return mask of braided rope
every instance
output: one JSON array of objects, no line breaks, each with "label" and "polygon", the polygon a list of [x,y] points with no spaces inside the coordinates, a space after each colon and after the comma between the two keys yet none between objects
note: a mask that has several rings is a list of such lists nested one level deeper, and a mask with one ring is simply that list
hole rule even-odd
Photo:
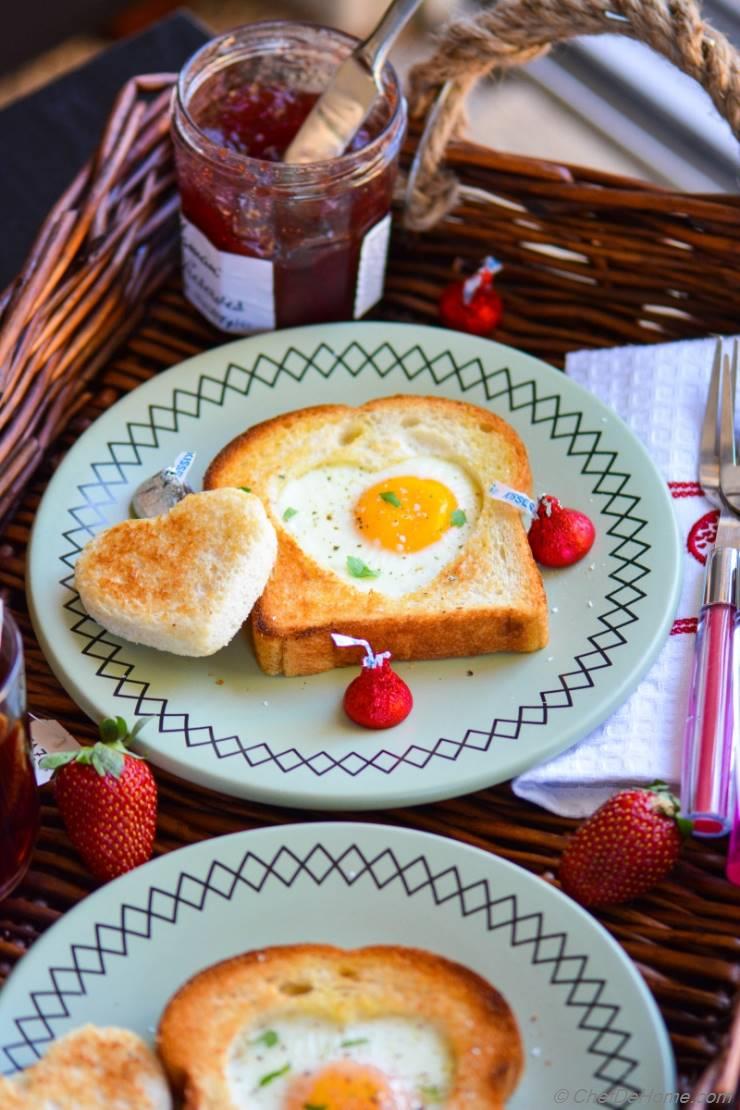
[{"label": "braided rope", "polygon": [[442,30],[433,56],[413,68],[409,80],[409,101],[411,118],[424,117],[444,87],[445,96],[424,139],[408,200],[405,221],[408,227],[421,230],[434,224],[455,204],[458,183],[450,173],[437,173],[448,142],[459,129],[465,97],[479,78],[493,71],[522,65],[547,52],[551,46],[579,35],[619,33],[647,44],[701,84],[736,135],[740,138],[740,57],[727,38],[702,20],[696,0],[564,0],[501,0],[474,18],[454,22]]}]

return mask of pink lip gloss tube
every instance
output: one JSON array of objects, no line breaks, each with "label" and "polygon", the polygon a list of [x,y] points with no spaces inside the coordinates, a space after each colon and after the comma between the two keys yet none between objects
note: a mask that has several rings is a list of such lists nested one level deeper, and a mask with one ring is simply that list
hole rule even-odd
[{"label": "pink lip gloss tube", "polygon": [[734,643],[736,632],[736,583],[739,553],[734,548],[716,547],[709,555],[703,604],[699,616],[686,725],[681,792],[681,813],[694,822],[694,835],[706,837],[723,836],[731,830],[731,769],[737,717],[735,704]]},{"label": "pink lip gloss tube", "polygon": [[738,789],[738,753],[735,752],[735,768],[734,773],[735,783],[732,825],[726,865],[726,875],[729,881],[735,885],[740,887],[740,789]]}]

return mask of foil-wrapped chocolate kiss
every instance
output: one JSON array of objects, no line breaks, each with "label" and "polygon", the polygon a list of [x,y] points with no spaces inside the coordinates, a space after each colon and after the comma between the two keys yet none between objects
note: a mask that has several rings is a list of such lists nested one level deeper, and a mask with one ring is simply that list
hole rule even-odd
[{"label": "foil-wrapped chocolate kiss", "polygon": [[170,510],[176,504],[193,491],[185,480],[187,474],[196,456],[194,451],[187,451],[179,454],[172,465],[167,467],[146,480],[136,489],[131,502],[131,508],[134,515],[140,518],[157,516]]}]

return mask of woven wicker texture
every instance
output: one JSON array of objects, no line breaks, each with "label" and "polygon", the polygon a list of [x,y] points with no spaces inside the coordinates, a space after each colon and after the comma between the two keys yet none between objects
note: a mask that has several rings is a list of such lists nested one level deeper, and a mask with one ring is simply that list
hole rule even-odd
[{"label": "woven wicker texture", "polygon": [[[54,679],[33,637],[24,602],[25,550],[38,501],[57,460],[89,423],[123,394],[161,370],[224,339],[184,303],[174,272],[177,260],[176,197],[167,128],[171,75],[154,75],[133,81],[122,90],[96,159],[77,177],[43,226],[21,277],[0,301],[0,371],[4,390],[0,407],[0,588],[20,621],[26,644],[30,708],[38,715],[57,718],[82,740],[94,731]],[[590,170],[500,154],[461,141],[447,147],[446,166],[460,182],[458,208],[424,234],[394,235],[386,297],[376,316],[434,322],[439,291],[455,272],[469,272],[491,251],[506,263],[498,285],[506,301],[506,317],[496,337],[559,364],[570,348],[656,341],[732,330],[740,317],[740,197],[689,197]],[[736,1066],[722,1064],[740,973],[740,898],[724,879],[722,852],[710,842],[692,842],[673,876],[637,903],[597,915],[637,963],[659,1002],[673,1039],[683,1086],[694,1085],[710,1065],[730,1082]],[[502,787],[465,798],[412,810],[384,813],[377,818],[449,835],[495,851],[551,880],[571,823],[528,806]],[[0,976],[5,974],[38,935],[94,886],[68,843],[49,787],[44,788],[43,827],[30,873],[14,896],[0,906]],[[218,797],[157,773],[161,794],[158,853],[219,833],[306,817],[302,814]],[[521,14],[542,6],[518,3]],[[413,137],[405,154],[410,162],[416,146]]]}]

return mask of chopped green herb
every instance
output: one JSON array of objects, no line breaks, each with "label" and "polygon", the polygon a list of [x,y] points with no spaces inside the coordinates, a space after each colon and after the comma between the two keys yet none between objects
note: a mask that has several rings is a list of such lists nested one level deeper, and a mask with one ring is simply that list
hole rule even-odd
[{"label": "chopped green herb", "polygon": [[462,527],[466,523],[467,519],[465,512],[460,509],[456,509],[451,516],[451,524],[456,527]]},{"label": "chopped green herb", "polygon": [[361,1038],[350,1039],[340,1042],[340,1047],[345,1048],[352,1047],[368,1043],[368,1037],[359,1037]]},{"label": "chopped green herb", "polygon": [[442,1098],[442,1091],[438,1086],[430,1085],[419,1087],[419,1094],[426,1100],[440,1101]]},{"label": "chopped green herb", "polygon": [[282,1068],[266,1074],[259,1079],[257,1087],[262,1088],[268,1085],[277,1079],[287,1074],[290,1070],[290,1064],[286,1063]]},{"label": "chopped green herb", "polygon": [[327,1104],[304,1103],[303,1110],[328,1110]]},{"label": "chopped green herb", "polygon": [[251,1044],[258,1045],[263,1045],[269,1048],[273,1047],[279,1042],[279,1037],[276,1031],[268,1029],[255,1039]]},{"label": "chopped green herb", "polygon": [[251,493],[251,487],[243,486],[237,487],[242,491],[246,493]]},{"label": "chopped green herb", "polygon": [[352,576],[358,578],[375,578],[379,576],[379,572],[371,569],[367,565],[363,560],[355,556],[347,556],[347,569]]},{"label": "chopped green herb", "polygon": [[391,491],[384,491],[379,494],[381,499],[397,508],[401,507],[401,501],[395,493]]},{"label": "chopped green herb", "polygon": [[297,510],[291,507],[287,507],[282,516],[283,521],[287,522],[294,516],[297,514]]}]

